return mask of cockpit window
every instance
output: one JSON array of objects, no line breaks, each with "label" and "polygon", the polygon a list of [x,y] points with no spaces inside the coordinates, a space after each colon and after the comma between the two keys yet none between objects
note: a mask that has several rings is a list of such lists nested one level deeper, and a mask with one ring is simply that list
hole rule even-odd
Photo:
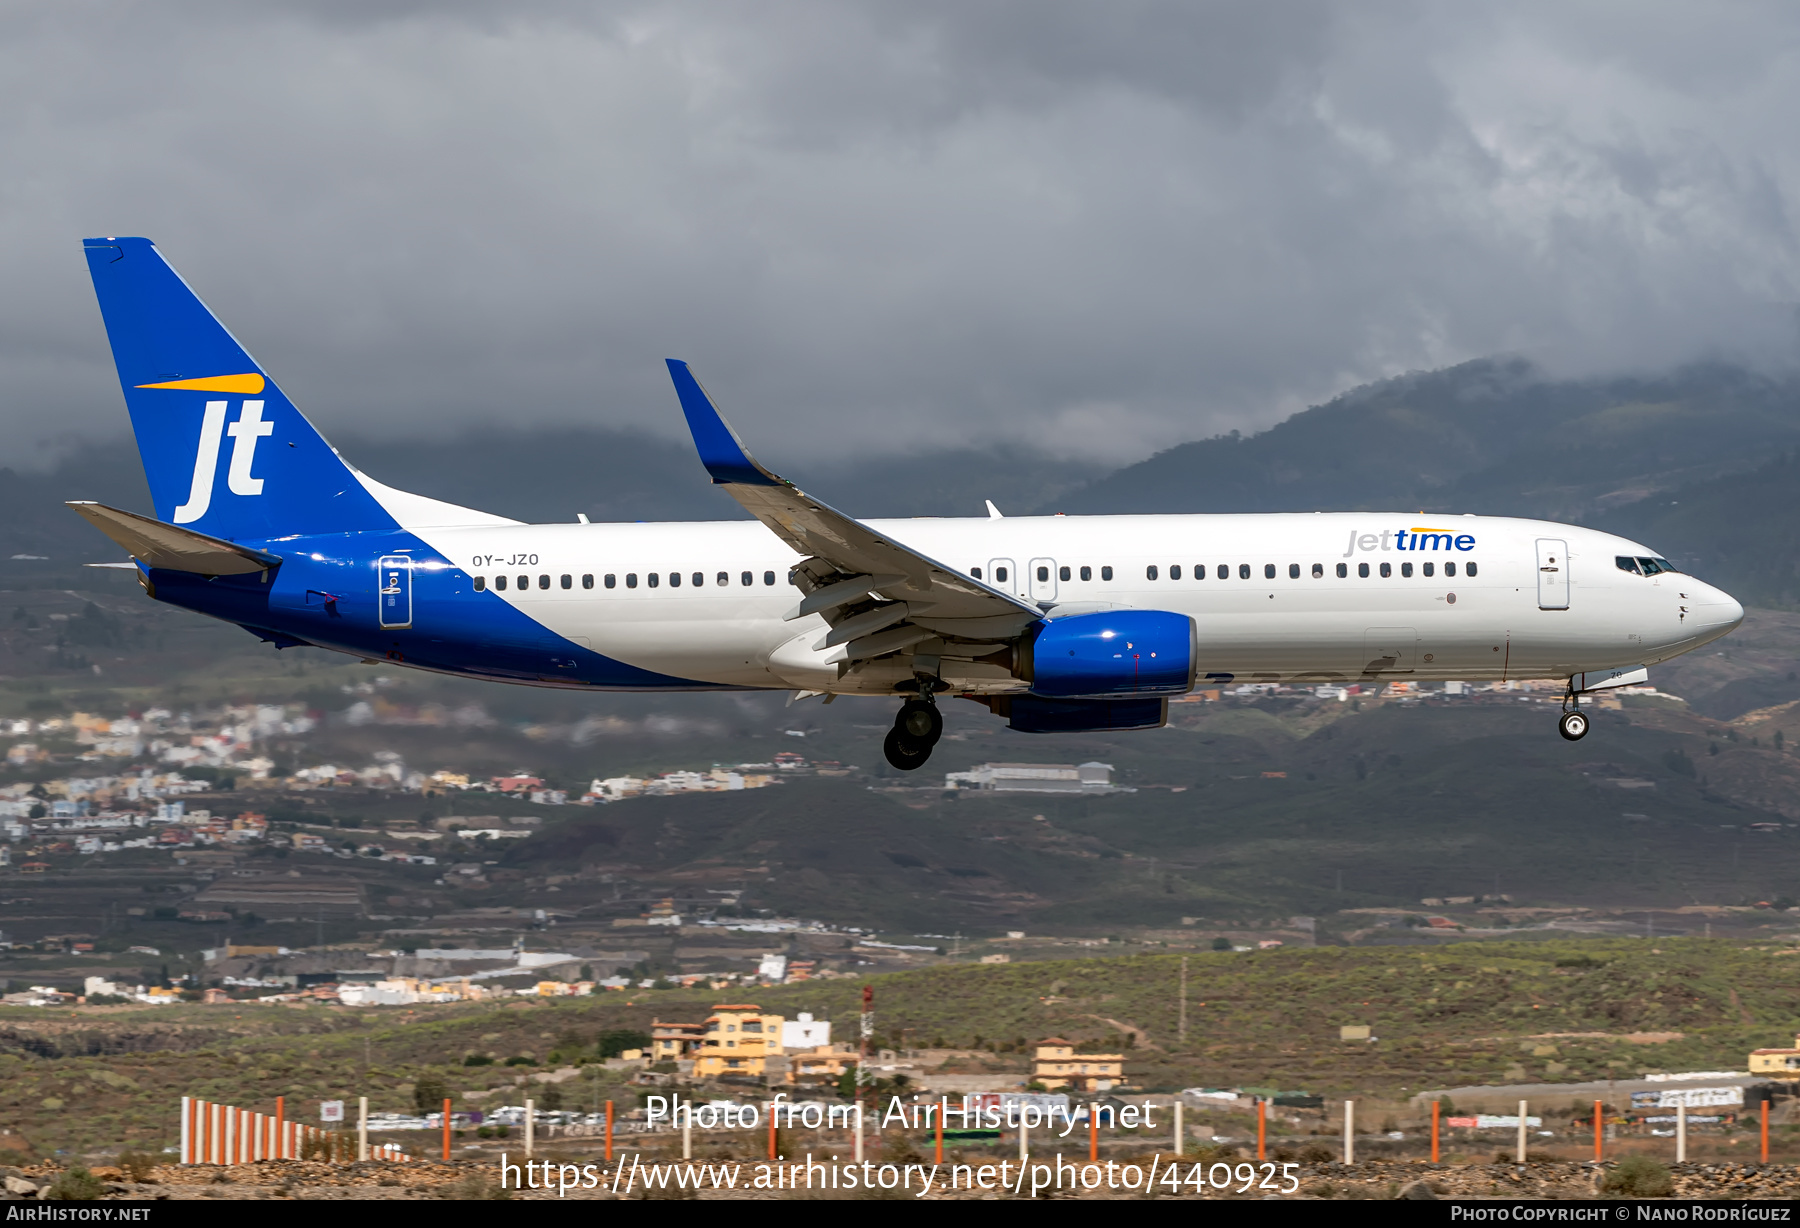
[{"label": "cockpit window", "polygon": [[1664,573],[1679,573],[1668,559],[1649,557],[1616,556],[1615,563],[1619,570],[1647,576],[1652,576]]},{"label": "cockpit window", "polygon": [[1633,556],[1616,556],[1615,561],[1616,567],[1620,570],[1636,574],[1641,574],[1637,561]]}]

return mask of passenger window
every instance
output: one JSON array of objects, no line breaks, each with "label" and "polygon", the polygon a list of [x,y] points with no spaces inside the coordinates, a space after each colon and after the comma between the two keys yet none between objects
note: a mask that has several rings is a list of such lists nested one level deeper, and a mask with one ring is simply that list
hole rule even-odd
[{"label": "passenger window", "polygon": [[1207,578],[1207,567],[1203,564],[1196,564],[1193,568],[1193,576],[1195,580],[1203,580]]},{"label": "passenger window", "polygon": [[1037,580],[1041,583],[1046,583],[1049,579],[1049,570],[1047,566],[1039,566],[1037,569]]},{"label": "passenger window", "polygon": [[551,586],[551,577],[548,575],[540,575],[538,581],[538,587],[542,590],[548,590]]},{"label": "passenger window", "polygon": [[972,577],[979,580],[983,578],[981,568],[977,566],[970,569],[970,573]]},{"label": "passenger window", "polygon": [[626,578],[626,587],[629,589],[635,589],[638,585],[638,577],[636,573],[627,573]]},{"label": "passenger window", "polygon": [[1296,563],[1289,564],[1289,578],[1299,578],[1301,573],[1300,565]]},{"label": "passenger window", "polygon": [[1009,569],[1005,567],[995,567],[995,578],[996,582],[1001,583],[1007,582],[1009,577]]},{"label": "passenger window", "polygon": [[1454,578],[1457,570],[1457,565],[1453,562],[1446,562],[1444,566],[1444,573],[1446,577]]},{"label": "passenger window", "polygon": [[1264,577],[1267,579],[1272,579],[1276,577],[1276,567],[1273,563],[1264,565]]},{"label": "passenger window", "polygon": [[765,571],[763,574],[763,582],[765,586],[773,586],[776,582],[775,571]]},{"label": "passenger window", "polygon": [[1110,582],[1113,578],[1113,568],[1109,565],[1104,565],[1101,569],[1101,580]]},{"label": "passenger window", "polygon": [[573,580],[571,575],[567,574],[563,574],[560,578],[560,587],[566,590],[571,589],[573,585]]},{"label": "passenger window", "polygon": [[749,571],[745,571],[741,573],[740,581],[742,586],[751,586],[753,583],[753,574]]},{"label": "passenger window", "polygon": [[1218,579],[1223,580],[1228,579],[1230,575],[1230,570],[1229,565],[1222,564],[1217,566],[1216,575]]},{"label": "passenger window", "polygon": [[700,572],[694,572],[691,577],[691,582],[694,587],[699,587],[703,586],[704,580],[704,575]]},{"label": "passenger window", "polygon": [[681,573],[669,573],[669,583],[670,587],[681,587],[682,579]]},{"label": "passenger window", "polygon": [[1369,563],[1358,563],[1358,576],[1361,578],[1368,578],[1370,575],[1370,568]]},{"label": "passenger window", "polygon": [[1182,578],[1182,569],[1181,565],[1171,565],[1169,569],[1169,577],[1173,580],[1178,580]]},{"label": "passenger window", "polygon": [[1145,573],[1147,580],[1154,581],[1159,578],[1159,568],[1155,565],[1147,565]]},{"label": "passenger window", "polygon": [[1335,573],[1338,578],[1346,578],[1348,573],[1346,564],[1341,562],[1335,565]]},{"label": "passenger window", "polygon": [[716,573],[715,582],[719,587],[727,587],[729,584],[729,573],[723,571]]},{"label": "passenger window", "polygon": [[484,576],[474,576],[473,581],[474,592],[486,591],[486,581]]},{"label": "passenger window", "polygon": [[1413,573],[1413,564],[1410,561],[1401,563],[1401,574],[1403,578],[1410,578]]},{"label": "passenger window", "polygon": [[1616,556],[1615,565],[1620,570],[1636,574],[1642,574],[1636,559],[1629,556]]},{"label": "passenger window", "polygon": [[1239,577],[1246,580],[1251,578],[1251,567],[1247,564],[1240,564],[1239,569]]},{"label": "passenger window", "polygon": [[1323,578],[1324,574],[1324,568],[1322,564],[1316,563],[1312,565],[1311,574],[1313,578]]},{"label": "passenger window", "polygon": [[517,587],[521,590],[527,590],[530,586],[530,576],[522,575],[517,578]]},{"label": "passenger window", "polygon": [[1384,562],[1380,564],[1380,575],[1384,578],[1388,578],[1392,576],[1392,563]]},{"label": "passenger window", "polygon": [[1059,579],[1064,582],[1071,580],[1071,570],[1069,566],[1065,565],[1059,568]]},{"label": "passenger window", "polygon": [[1435,564],[1432,562],[1426,562],[1422,564],[1422,575],[1428,578],[1433,576],[1435,572]]},{"label": "passenger window", "polygon": [[1080,579],[1084,581],[1092,581],[1092,568],[1089,566],[1084,566],[1080,568]]},{"label": "passenger window", "polygon": [[659,586],[660,582],[660,577],[659,573],[647,573],[646,578],[648,587],[655,588]]},{"label": "passenger window", "polygon": [[1466,564],[1464,569],[1466,578],[1474,578],[1477,574],[1477,564],[1471,561]]},{"label": "passenger window", "polygon": [[604,586],[608,589],[613,589],[616,585],[616,577],[615,573],[606,573],[604,577]]}]

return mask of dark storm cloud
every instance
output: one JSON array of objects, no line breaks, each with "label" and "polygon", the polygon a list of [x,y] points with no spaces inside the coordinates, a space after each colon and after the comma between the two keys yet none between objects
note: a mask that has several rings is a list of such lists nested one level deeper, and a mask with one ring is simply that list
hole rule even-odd
[{"label": "dark storm cloud", "polygon": [[685,356],[771,460],[997,440],[1122,459],[1232,426],[1254,428],[1361,380],[1506,350],[1570,373],[1658,365],[1712,351],[1785,362],[1798,267],[1791,202],[1797,166],[1784,127],[1798,100],[1800,15],[1783,6],[1039,3],[669,5],[372,3],[41,5],[0,9],[0,370],[0,448],[16,458],[56,431],[113,431],[123,419],[76,241],[85,234],[148,233],[324,427],[404,434],[480,421],[593,421],[678,429],[660,358]]}]

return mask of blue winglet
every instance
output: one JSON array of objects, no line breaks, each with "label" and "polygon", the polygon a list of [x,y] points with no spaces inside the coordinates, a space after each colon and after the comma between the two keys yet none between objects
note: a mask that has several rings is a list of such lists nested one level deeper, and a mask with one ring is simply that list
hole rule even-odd
[{"label": "blue winglet", "polygon": [[781,485],[780,480],[763,468],[751,457],[736,434],[719,413],[684,361],[669,358],[667,365],[700,458],[715,484]]}]

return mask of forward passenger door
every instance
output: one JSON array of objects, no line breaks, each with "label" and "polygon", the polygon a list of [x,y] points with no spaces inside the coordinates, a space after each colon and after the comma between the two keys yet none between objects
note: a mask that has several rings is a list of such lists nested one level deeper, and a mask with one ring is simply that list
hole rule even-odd
[{"label": "forward passenger door", "polygon": [[1538,569],[1538,592],[1540,609],[1556,610],[1569,609],[1569,583],[1568,549],[1566,541],[1555,539],[1538,539],[1536,544]]}]

